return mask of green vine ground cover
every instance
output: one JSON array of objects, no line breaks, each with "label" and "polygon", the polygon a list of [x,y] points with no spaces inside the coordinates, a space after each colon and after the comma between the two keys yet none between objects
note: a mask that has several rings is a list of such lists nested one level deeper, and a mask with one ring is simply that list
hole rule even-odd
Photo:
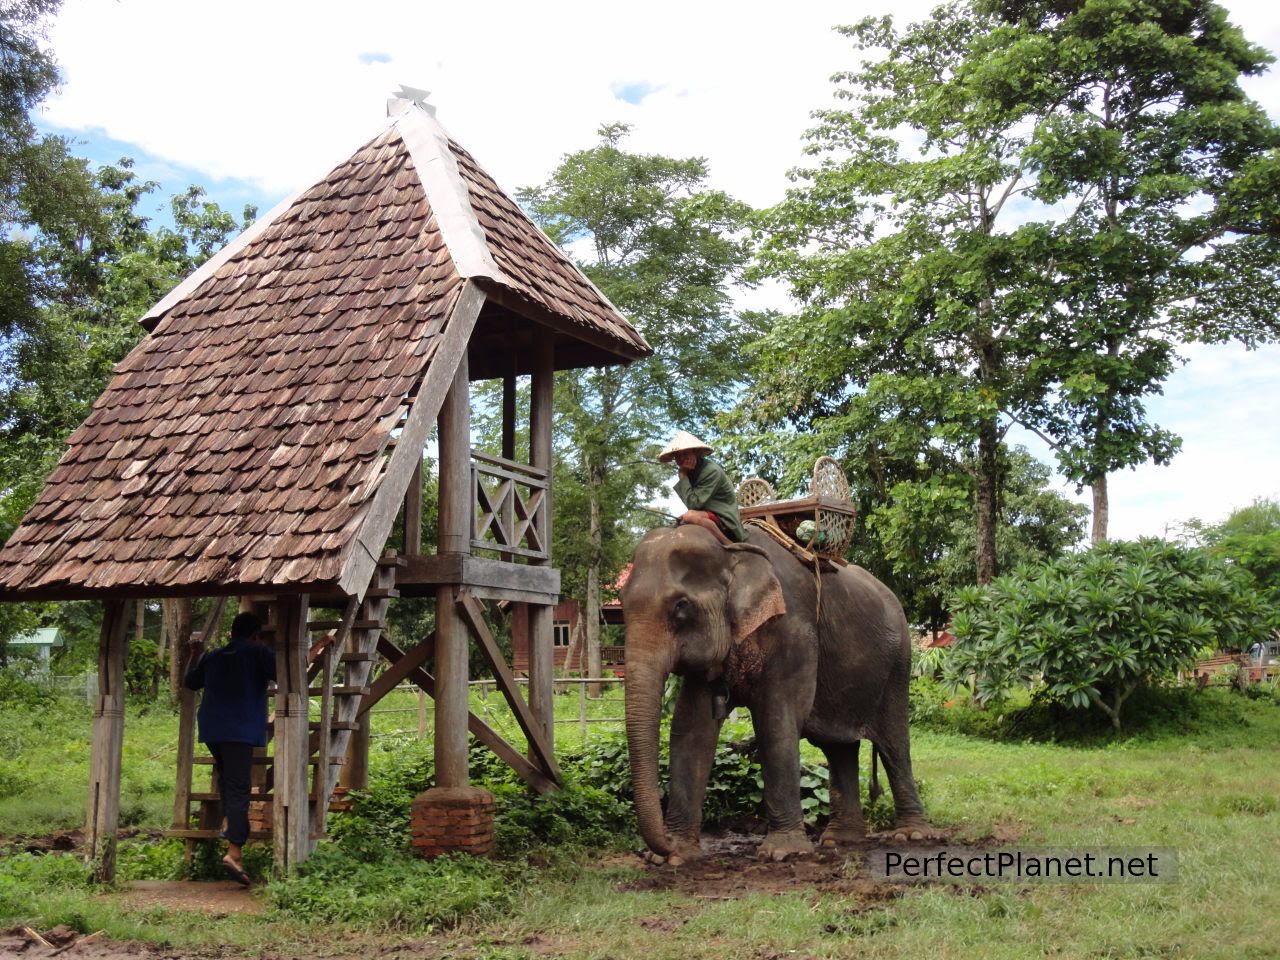
[{"label": "green vine ground cover", "polygon": [[[924,709],[914,737],[916,770],[932,820],[959,840],[1073,847],[1156,846],[1178,850],[1180,880],[1164,885],[940,885],[828,894],[801,886],[721,899],[682,887],[651,889],[615,788],[622,757],[607,743],[570,766],[576,779],[592,775],[603,787],[580,784],[550,809],[503,785],[499,791],[506,859],[486,864],[419,863],[398,852],[395,820],[377,802],[414,788],[411,758],[427,756],[410,733],[375,739],[370,807],[360,829],[337,829],[309,875],[258,889],[266,908],[262,914],[218,917],[125,909],[118,895],[91,890],[79,861],[62,854],[0,853],[0,923],[103,929],[113,937],[165,943],[189,955],[223,948],[246,953],[362,956],[395,944],[420,956],[633,958],[744,957],[1275,957],[1280,948],[1280,710],[1273,701],[1212,690],[1168,699],[1156,722],[1119,739],[1092,734],[1061,742],[1018,737],[1027,717],[979,715],[962,707]],[[0,708],[0,836],[78,826],[87,767],[88,711],[79,703],[59,701],[34,714],[27,708]],[[125,806],[138,827],[163,827],[169,812],[174,720],[167,708],[131,709],[125,750]],[[123,845],[122,873],[139,878],[171,875],[180,859],[178,846],[139,838]],[[576,696],[557,698],[566,714],[577,715]],[[724,772],[749,788],[749,773]]]}]

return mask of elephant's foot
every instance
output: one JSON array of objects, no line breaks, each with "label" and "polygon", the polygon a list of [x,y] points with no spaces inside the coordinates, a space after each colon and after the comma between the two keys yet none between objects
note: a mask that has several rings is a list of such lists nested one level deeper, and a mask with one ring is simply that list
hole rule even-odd
[{"label": "elephant's foot", "polygon": [[699,839],[676,837],[671,837],[673,848],[671,853],[664,855],[649,850],[645,852],[644,856],[647,862],[655,865],[680,866],[687,862],[695,861],[703,856]]},{"label": "elephant's foot", "polygon": [[865,841],[867,835],[865,824],[860,821],[841,821],[833,820],[822,833],[819,842],[821,847],[828,848],[851,844],[857,844]]},{"label": "elephant's foot", "polygon": [[940,836],[923,817],[913,816],[898,820],[891,834],[892,838],[897,841],[919,841],[940,839]]},{"label": "elephant's foot", "polygon": [[757,850],[757,857],[762,860],[781,861],[793,856],[812,853],[813,848],[802,827],[784,831],[769,831]]}]

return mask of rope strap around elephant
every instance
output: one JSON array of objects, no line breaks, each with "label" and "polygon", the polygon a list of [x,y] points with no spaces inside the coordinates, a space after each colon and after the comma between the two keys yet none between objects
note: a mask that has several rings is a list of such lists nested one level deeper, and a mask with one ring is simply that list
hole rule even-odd
[{"label": "rope strap around elephant", "polygon": [[802,546],[789,536],[771,520],[764,518],[753,518],[746,521],[746,525],[759,528],[804,563],[812,563],[816,590],[816,615],[820,616],[821,612],[822,589],[821,564],[822,558]]}]

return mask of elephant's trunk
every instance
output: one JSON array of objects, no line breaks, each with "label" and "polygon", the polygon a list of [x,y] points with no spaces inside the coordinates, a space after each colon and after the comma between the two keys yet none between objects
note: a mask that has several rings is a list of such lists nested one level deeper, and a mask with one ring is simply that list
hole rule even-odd
[{"label": "elephant's trunk", "polygon": [[633,650],[628,643],[625,684],[625,720],[635,804],[641,834],[650,849],[662,856],[670,855],[676,847],[665,829],[661,807],[661,791],[658,771],[659,719],[664,681],[670,668],[669,657]]}]

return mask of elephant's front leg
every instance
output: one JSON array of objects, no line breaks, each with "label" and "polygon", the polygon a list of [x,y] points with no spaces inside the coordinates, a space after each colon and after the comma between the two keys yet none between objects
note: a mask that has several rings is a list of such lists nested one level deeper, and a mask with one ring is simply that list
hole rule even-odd
[{"label": "elephant's front leg", "polygon": [[676,855],[685,860],[700,856],[700,833],[704,800],[722,721],[716,717],[714,706],[715,689],[704,681],[690,677],[684,679],[672,720],[670,743],[670,780],[668,804],[665,823],[667,831],[677,844]]},{"label": "elephant's front leg", "polygon": [[753,720],[764,781],[764,806],[769,830],[757,853],[761,859],[782,860],[792,855],[812,852],[812,846],[805,834],[800,792],[799,722],[788,710],[752,709]]}]

